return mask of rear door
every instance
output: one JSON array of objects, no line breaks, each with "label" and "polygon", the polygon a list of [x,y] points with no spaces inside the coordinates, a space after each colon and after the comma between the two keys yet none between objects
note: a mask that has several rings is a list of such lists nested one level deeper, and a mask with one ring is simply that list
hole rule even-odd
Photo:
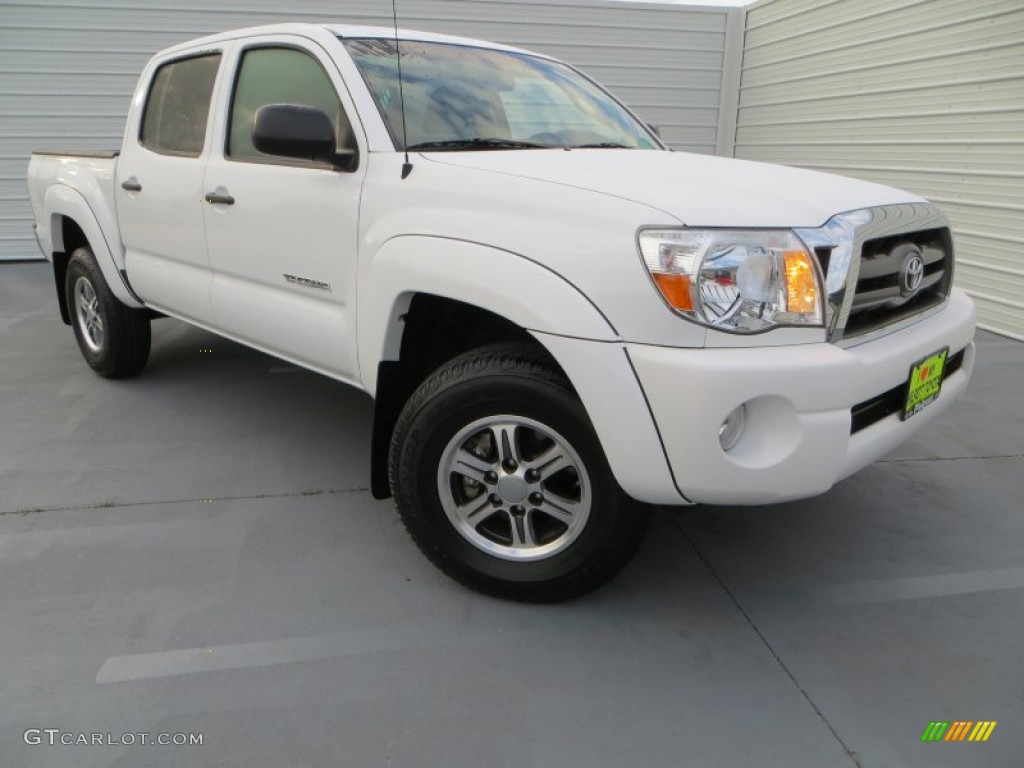
[{"label": "rear door", "polygon": [[202,176],[209,154],[210,112],[218,76],[224,56],[222,50],[206,50],[156,62],[142,77],[149,85],[137,93],[126,128],[125,140],[117,166],[115,190],[119,224],[126,252],[125,263],[129,281],[138,295],[150,305],[207,325],[213,320],[210,302],[211,273],[203,223]]},{"label": "rear door", "polygon": [[[212,203],[207,206],[205,222],[213,276],[211,293],[216,325],[226,333],[271,352],[350,381],[358,380],[355,341],[355,276],[359,200],[366,164],[365,138],[354,121],[354,109],[333,60],[315,43],[295,36],[274,35],[244,44],[234,53],[230,87],[223,94],[224,125],[217,124],[218,140],[205,171],[204,194]],[[360,159],[355,171],[341,171],[325,163],[270,156],[256,151],[251,140],[255,113],[261,106],[278,103],[299,104],[323,109],[335,124],[337,146],[356,148]]]}]

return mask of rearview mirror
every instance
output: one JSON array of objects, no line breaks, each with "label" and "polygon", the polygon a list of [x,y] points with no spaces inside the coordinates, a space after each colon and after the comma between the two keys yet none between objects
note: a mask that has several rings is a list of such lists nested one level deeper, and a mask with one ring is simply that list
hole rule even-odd
[{"label": "rearview mirror", "polygon": [[337,150],[335,142],[335,131],[331,120],[323,110],[311,106],[288,104],[270,104],[259,108],[256,113],[253,129],[253,145],[258,151],[271,155],[300,159],[327,162],[346,171],[352,169],[356,160],[356,152],[352,149]]}]

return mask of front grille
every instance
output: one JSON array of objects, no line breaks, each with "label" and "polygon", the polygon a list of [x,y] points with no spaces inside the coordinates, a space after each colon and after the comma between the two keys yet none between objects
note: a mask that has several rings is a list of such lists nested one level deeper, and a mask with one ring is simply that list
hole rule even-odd
[{"label": "front grille", "polygon": [[[855,288],[843,335],[846,339],[870,333],[942,304],[949,293],[952,279],[952,239],[948,227],[939,227],[866,240],[862,246]],[[908,271],[919,268],[921,274],[908,276]]]},{"label": "front grille", "polygon": [[830,342],[844,346],[859,344],[917,321],[941,308],[951,291],[954,262],[953,243],[947,219],[936,206],[926,202],[918,202],[859,209],[835,215],[820,227],[793,230],[815,254],[825,280],[827,337]]},{"label": "front grille", "polygon": [[[851,434],[854,434],[903,409],[906,401],[908,387],[907,383],[903,383],[882,394],[854,406],[851,410]],[[948,357],[943,374],[943,382],[963,366],[964,354],[964,349]]]}]

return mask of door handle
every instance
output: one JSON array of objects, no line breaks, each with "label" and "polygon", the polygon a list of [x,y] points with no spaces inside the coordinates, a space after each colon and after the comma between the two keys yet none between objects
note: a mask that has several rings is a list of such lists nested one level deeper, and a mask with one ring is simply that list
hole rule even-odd
[{"label": "door handle", "polygon": [[214,204],[233,205],[235,201],[232,195],[224,195],[211,192],[205,195],[205,201]]},{"label": "door handle", "polygon": [[121,186],[124,190],[132,192],[138,192],[142,191],[142,185],[133,177],[123,182],[122,182]]}]

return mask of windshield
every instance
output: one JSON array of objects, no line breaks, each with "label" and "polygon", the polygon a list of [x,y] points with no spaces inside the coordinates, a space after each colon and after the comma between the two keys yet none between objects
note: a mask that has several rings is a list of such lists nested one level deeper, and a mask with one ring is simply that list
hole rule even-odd
[{"label": "windshield", "polygon": [[[403,40],[400,45],[408,150],[441,150],[585,147],[660,148],[646,128],[608,94],[567,65],[527,55],[459,45]],[[404,149],[395,41],[383,39],[343,39],[379,108],[397,149]]]}]

